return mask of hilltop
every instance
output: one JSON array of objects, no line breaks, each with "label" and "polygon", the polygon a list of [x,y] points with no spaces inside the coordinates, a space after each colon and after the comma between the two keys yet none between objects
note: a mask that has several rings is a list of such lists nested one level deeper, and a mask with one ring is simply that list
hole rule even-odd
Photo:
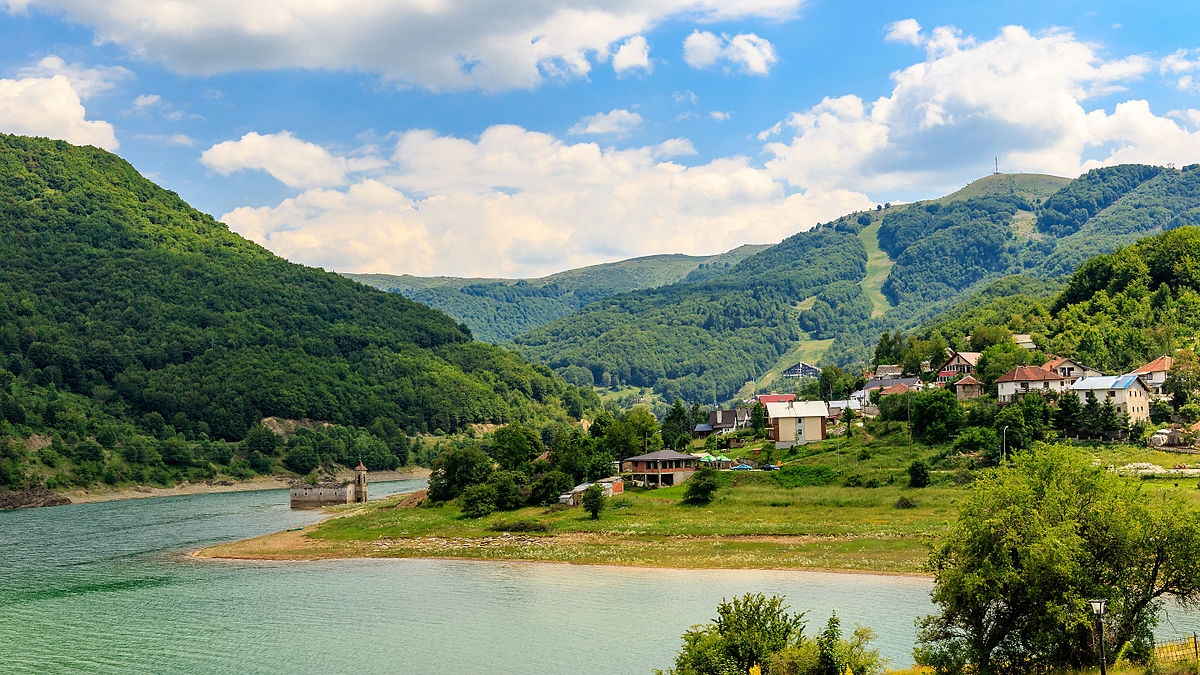
[{"label": "hilltop", "polygon": [[468,326],[476,339],[496,343],[507,342],[515,336],[569,315],[584,305],[626,291],[654,288],[682,281],[695,282],[718,275],[744,258],[765,249],[768,245],[747,244],[714,256],[692,256],[680,254],[653,255],[573,269],[538,278],[522,279],[399,276],[383,274],[344,274],[349,278],[385,291],[394,292],[442,311]]}]

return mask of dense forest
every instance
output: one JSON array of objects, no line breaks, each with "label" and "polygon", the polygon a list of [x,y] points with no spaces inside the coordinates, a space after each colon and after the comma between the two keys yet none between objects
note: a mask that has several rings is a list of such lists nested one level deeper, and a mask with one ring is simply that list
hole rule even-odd
[{"label": "dense forest", "polygon": [[[869,361],[877,335],[898,329],[913,331],[930,322],[944,321],[943,312],[989,288],[989,284],[1014,275],[1029,279],[1029,292],[1042,297],[1056,283],[1051,280],[1072,274],[1080,263],[1149,235],[1200,222],[1200,165],[1177,170],[1141,165],[1123,165],[1094,170],[1069,183],[1043,176],[1001,175],[980,180],[951,197],[849,214],[747,258],[724,273],[691,287],[679,284],[612,297],[513,340],[522,352],[580,382],[604,386],[632,384],[690,400],[728,397],[745,382],[782,365],[778,361],[804,339],[834,339],[820,363],[844,365]],[[875,237],[890,266],[873,276],[864,263]],[[1140,342],[1127,335],[1115,354],[1137,353]],[[1012,299],[1014,316],[1025,312]],[[791,277],[819,283],[789,283]],[[1031,316],[1027,332],[1037,330]]]},{"label": "dense forest", "polygon": [[331,273],[292,264],[247,241],[144,178],[123,159],[101,150],[54,141],[0,135],[0,333],[0,437],[25,438],[37,433],[54,439],[60,449],[96,438],[144,439],[156,454],[168,440],[195,444],[243,439],[262,417],[310,418],[362,429],[377,423],[409,433],[459,430],[469,423],[568,420],[599,406],[594,392],[566,384],[545,367],[530,365],[509,350],[471,342],[470,330],[439,312],[394,294],[380,292]]},{"label": "dense forest", "polygon": [[514,340],[521,352],[556,369],[576,367],[590,373],[593,383],[603,386],[625,385],[653,386],[657,391],[693,401],[728,397],[734,389],[772,365],[801,336],[796,305],[836,281],[856,281],[864,275],[866,252],[856,235],[829,230],[800,233],[733,266],[728,272],[700,283],[681,283],[650,290],[618,295],[587,306],[570,317],[545,326]]},{"label": "dense forest", "polygon": [[476,339],[494,343],[507,342],[516,336],[569,315],[584,305],[624,292],[658,287],[677,282],[694,283],[718,276],[746,257],[767,247],[747,244],[727,252],[709,257],[674,254],[649,256],[575,269],[535,279],[472,279],[448,277],[420,277],[377,274],[349,274],[345,276],[390,292],[395,292],[443,312],[470,327]]}]

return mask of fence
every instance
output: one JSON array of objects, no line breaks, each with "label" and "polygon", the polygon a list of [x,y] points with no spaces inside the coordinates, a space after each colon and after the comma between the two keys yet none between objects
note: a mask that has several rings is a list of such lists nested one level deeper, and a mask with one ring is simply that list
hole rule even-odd
[{"label": "fence", "polygon": [[1197,633],[1191,635],[1164,641],[1156,641],[1154,652],[1157,663],[1164,664],[1195,660],[1200,661],[1200,642],[1197,638]]}]

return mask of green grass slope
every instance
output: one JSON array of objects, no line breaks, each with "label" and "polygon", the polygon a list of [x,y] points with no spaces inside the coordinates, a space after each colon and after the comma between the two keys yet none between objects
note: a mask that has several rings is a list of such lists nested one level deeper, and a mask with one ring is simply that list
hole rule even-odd
[{"label": "green grass slope", "polygon": [[1071,182],[1072,179],[1050,175],[1021,173],[1013,174],[1001,173],[986,176],[970,183],[958,191],[932,201],[940,203],[946,203],[980,197],[1008,196],[1021,198],[1033,202],[1040,202],[1058,191]]},{"label": "green grass slope", "polygon": [[334,274],[293,264],[244,239],[146,179],[124,160],[101,150],[41,139],[0,135],[0,324],[0,378],[94,397],[111,418],[138,425],[153,414],[187,436],[240,439],[261,417],[310,418],[366,427],[379,417],[391,418],[409,431],[456,430],[468,424],[581,413],[591,397],[507,351],[470,341],[469,330],[439,312],[399,296],[380,292]]}]

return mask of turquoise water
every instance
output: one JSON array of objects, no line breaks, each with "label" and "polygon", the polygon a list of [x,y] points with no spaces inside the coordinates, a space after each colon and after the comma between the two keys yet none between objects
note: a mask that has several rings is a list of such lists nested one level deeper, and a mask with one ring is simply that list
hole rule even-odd
[{"label": "turquoise water", "polygon": [[[670,665],[686,627],[709,620],[719,599],[747,592],[785,594],[795,610],[808,610],[809,631],[814,633],[836,607],[845,627],[857,622],[872,626],[881,636],[876,644],[896,667],[909,664],[914,635],[913,619],[931,611],[928,580],[879,576],[735,570],[690,571],[440,560],[358,560],[307,562],[196,561],[185,555],[200,547],[316,522],[322,513],[288,509],[286,489],[148,499],[0,512],[0,671],[69,672],[276,672],[321,669],[331,672],[486,673],[645,672]],[[372,484],[374,496],[412,490],[423,481]]]}]

